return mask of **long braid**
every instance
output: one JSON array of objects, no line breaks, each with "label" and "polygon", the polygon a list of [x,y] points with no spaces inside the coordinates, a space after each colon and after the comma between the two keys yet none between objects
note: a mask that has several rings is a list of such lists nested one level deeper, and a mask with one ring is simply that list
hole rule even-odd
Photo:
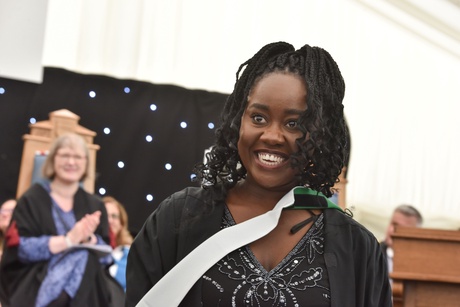
[{"label": "long braid", "polygon": [[[300,50],[306,52],[306,71],[305,78],[310,90],[307,95],[311,98],[307,103],[308,108],[312,107],[312,116],[305,118],[304,126],[311,137],[307,142],[308,146],[300,146],[299,163],[308,160],[307,166],[301,174],[300,181],[305,184],[330,196],[332,193],[330,188],[335,184],[344,164],[346,152],[346,129],[343,114],[343,107],[342,102],[344,95],[345,85],[339,69],[337,65],[328,52],[323,49],[316,47],[305,46]],[[308,154],[313,147],[313,154]]]}]

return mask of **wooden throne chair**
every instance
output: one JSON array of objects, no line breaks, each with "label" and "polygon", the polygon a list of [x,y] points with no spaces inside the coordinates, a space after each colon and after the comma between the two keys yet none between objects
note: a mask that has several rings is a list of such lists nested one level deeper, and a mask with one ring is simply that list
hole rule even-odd
[{"label": "wooden throne chair", "polygon": [[38,181],[41,176],[41,167],[46,157],[48,151],[55,138],[65,133],[73,132],[83,137],[88,145],[89,151],[88,164],[89,162],[89,170],[87,178],[82,182],[83,188],[90,193],[94,193],[95,179],[96,152],[100,147],[93,143],[96,133],[78,124],[80,117],[66,109],[62,109],[49,113],[49,120],[41,121],[29,125],[30,133],[23,136],[24,143],[19,175],[16,197],[19,198],[33,183]]}]

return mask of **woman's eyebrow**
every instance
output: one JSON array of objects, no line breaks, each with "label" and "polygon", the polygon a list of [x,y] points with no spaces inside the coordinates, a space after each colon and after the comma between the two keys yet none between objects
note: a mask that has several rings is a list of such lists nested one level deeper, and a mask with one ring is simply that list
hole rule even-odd
[{"label": "woman's eyebrow", "polygon": [[[261,103],[254,103],[249,106],[248,105],[248,109],[255,108],[253,109],[258,109],[262,110],[267,111],[269,110],[269,106],[266,105]],[[287,109],[283,111],[285,112],[284,113],[288,115],[301,115],[306,110],[296,109]]]},{"label": "woman's eyebrow", "polygon": [[260,103],[254,103],[248,106],[248,110],[249,109],[251,108],[264,110],[267,111],[269,110],[269,107],[267,105]]}]

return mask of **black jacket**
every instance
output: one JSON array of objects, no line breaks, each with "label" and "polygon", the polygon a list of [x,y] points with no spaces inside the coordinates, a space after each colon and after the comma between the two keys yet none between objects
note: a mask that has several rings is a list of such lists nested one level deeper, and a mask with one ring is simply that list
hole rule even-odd
[{"label": "black jacket", "polygon": [[[162,202],[146,221],[131,247],[128,258],[126,303],[127,307],[135,306],[145,293],[183,258],[196,247],[219,230],[224,212],[224,203],[220,201],[209,214],[196,214],[211,206],[212,198],[211,191],[198,188],[187,188],[174,194]],[[331,296],[331,307],[381,307],[392,306],[391,293],[386,264],[377,240],[367,229],[342,212],[331,209],[325,209],[325,251],[324,255],[329,277]],[[201,306],[201,278],[192,288],[179,306]]]}]

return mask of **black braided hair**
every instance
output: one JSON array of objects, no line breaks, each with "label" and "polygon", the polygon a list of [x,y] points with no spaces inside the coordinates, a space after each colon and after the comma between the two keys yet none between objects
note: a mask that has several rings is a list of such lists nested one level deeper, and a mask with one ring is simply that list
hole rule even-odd
[{"label": "black braided hair", "polygon": [[338,181],[338,177],[347,159],[347,130],[344,118],[342,101],[345,93],[345,84],[339,69],[336,63],[327,51],[321,48],[306,45],[296,51],[291,44],[283,42],[277,42],[266,45],[247,61],[240,65],[236,75],[236,82],[233,91],[228,98],[221,115],[221,125],[216,131],[215,143],[210,152],[206,155],[207,161],[196,165],[194,171],[203,188],[221,183],[225,191],[232,187],[246,175],[246,169],[241,165],[237,147],[242,116],[246,107],[250,91],[260,79],[270,73],[279,72],[295,74],[301,76],[305,81],[307,88],[307,110],[300,116],[298,123],[303,136],[296,141],[300,151],[292,155],[292,166],[298,169],[298,179],[299,185],[304,185],[323,193],[328,197],[333,194],[331,188]]}]

